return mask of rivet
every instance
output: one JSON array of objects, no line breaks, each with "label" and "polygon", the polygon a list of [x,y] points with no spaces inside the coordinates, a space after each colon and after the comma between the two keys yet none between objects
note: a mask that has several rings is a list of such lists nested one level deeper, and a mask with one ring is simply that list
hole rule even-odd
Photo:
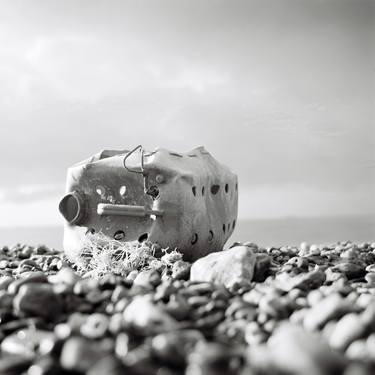
[{"label": "rivet", "polygon": [[164,176],[160,174],[156,175],[156,179],[155,177],[157,183],[161,183],[164,182]]}]

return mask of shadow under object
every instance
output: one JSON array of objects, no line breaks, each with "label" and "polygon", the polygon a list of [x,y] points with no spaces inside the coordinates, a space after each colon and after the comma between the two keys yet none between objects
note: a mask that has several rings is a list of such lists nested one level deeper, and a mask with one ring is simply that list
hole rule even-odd
[{"label": "shadow under object", "polygon": [[148,240],[164,248],[177,249],[183,253],[186,260],[194,260],[211,252],[221,250],[233,231],[236,224],[238,205],[238,187],[237,176],[226,167],[217,162],[202,146],[187,153],[177,153],[161,149],[146,153],[140,145],[131,151],[120,151],[104,150],[90,158],[69,168],[67,176],[66,193],[59,205],[59,210],[65,219],[64,236],[64,248],[68,257],[73,260],[80,252],[82,241],[88,233],[101,232],[110,237],[120,241]]}]

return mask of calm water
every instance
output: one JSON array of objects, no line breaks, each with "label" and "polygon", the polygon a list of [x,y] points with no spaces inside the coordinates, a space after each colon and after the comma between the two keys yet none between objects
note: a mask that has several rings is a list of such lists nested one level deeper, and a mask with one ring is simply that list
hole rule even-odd
[{"label": "calm water", "polygon": [[[234,241],[251,241],[264,246],[268,246],[272,245],[277,246],[288,244],[293,245],[297,245],[304,241],[316,244],[350,240],[357,242],[375,241],[375,217],[363,216],[357,217],[306,218],[295,218],[264,220],[253,220],[239,221],[233,236],[229,239],[228,244]],[[11,245],[18,242],[27,243],[31,245],[44,244],[58,249],[62,249],[62,239],[63,231],[62,227],[36,227],[34,228],[0,228],[0,245]]]}]

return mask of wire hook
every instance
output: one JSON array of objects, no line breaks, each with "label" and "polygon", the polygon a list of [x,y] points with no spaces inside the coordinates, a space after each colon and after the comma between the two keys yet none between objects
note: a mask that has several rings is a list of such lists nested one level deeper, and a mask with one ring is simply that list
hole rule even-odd
[{"label": "wire hook", "polygon": [[[139,145],[129,152],[127,154],[124,158],[123,162],[124,168],[130,172],[136,173],[144,175],[144,153],[143,146],[141,145]],[[129,168],[126,164],[127,159],[135,152],[138,150],[139,148],[141,152],[141,171]]]}]

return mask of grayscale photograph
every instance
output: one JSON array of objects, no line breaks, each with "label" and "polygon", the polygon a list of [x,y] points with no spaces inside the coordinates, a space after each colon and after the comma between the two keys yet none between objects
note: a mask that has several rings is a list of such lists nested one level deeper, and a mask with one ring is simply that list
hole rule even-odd
[{"label": "grayscale photograph", "polygon": [[0,0],[0,375],[375,375],[375,0]]}]

